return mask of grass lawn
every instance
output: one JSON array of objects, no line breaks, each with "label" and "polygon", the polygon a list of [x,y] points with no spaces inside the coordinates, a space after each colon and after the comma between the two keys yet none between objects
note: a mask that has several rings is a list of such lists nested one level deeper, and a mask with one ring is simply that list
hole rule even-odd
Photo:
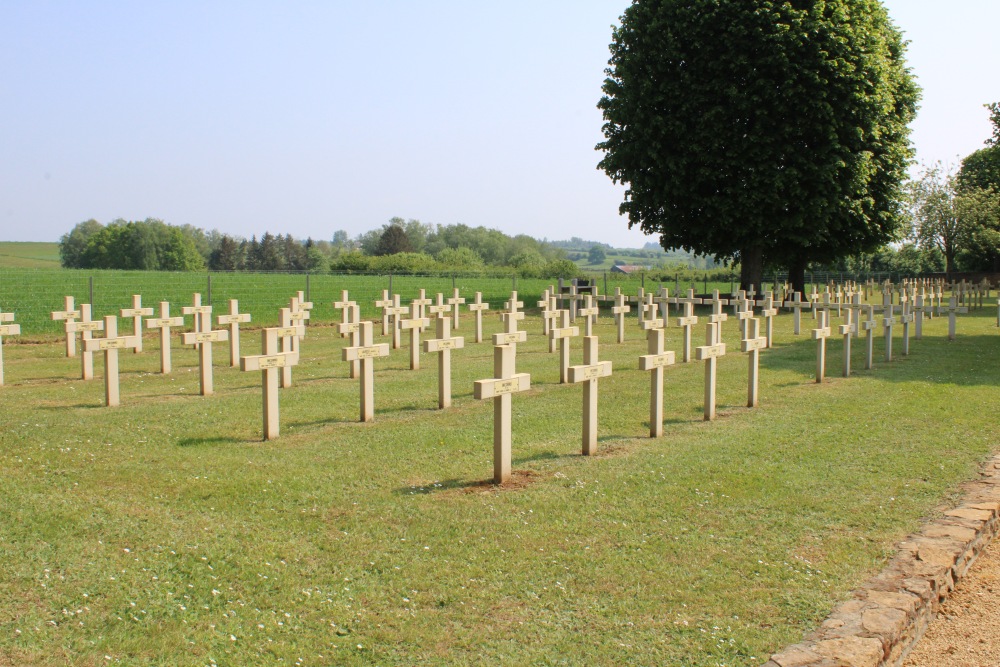
[{"label": "grass lawn", "polygon": [[0,268],[56,269],[61,268],[58,243],[42,242],[0,242]]},{"label": "grass lawn", "polygon": [[[341,358],[343,343],[330,326],[311,326],[290,388],[281,391],[281,438],[261,443],[260,375],[228,369],[225,343],[216,346],[215,396],[200,397],[195,353],[174,343],[174,373],[160,376],[156,337],[147,338],[143,355],[122,354],[121,408],[104,409],[101,360],[96,381],[79,381],[79,359],[66,359],[60,342],[3,345],[7,386],[0,388],[0,598],[0,664],[66,665],[263,664],[312,665],[756,665],[815,626],[837,601],[882,567],[897,541],[950,503],[957,488],[997,446],[997,373],[1000,345],[992,309],[961,317],[957,341],[946,340],[947,318],[924,322],[924,339],[911,341],[911,356],[885,364],[878,336],[875,369],[840,379],[841,341],[830,340],[826,384],[814,384],[815,342],[791,333],[791,315],[777,318],[775,348],[761,353],[761,408],[746,409],[746,367],[732,319],[723,326],[729,354],[719,362],[719,420],[702,421],[703,365],[695,362],[666,369],[665,437],[648,439],[649,378],[636,368],[647,343],[631,317],[625,344],[616,345],[611,317],[600,319],[601,358],[614,361],[615,374],[601,381],[599,455],[580,457],[581,387],[558,384],[558,354],[549,354],[536,313],[524,322],[530,338],[518,347],[517,370],[532,374],[532,389],[514,397],[514,481],[501,489],[488,482],[492,475],[492,405],[472,398],[473,381],[492,376],[492,346],[472,343],[471,317],[462,318],[467,347],[452,353],[454,408],[437,411],[436,359],[424,353],[420,371],[409,371],[407,345],[376,364],[376,421],[358,424],[358,387]],[[243,334],[243,353],[258,353],[259,333]],[[667,328],[667,349],[679,350],[680,329]],[[864,345],[854,342],[855,369],[862,367]],[[488,334],[501,328],[494,313],[485,319]],[[574,340],[573,363],[581,363],[580,342]]]}]

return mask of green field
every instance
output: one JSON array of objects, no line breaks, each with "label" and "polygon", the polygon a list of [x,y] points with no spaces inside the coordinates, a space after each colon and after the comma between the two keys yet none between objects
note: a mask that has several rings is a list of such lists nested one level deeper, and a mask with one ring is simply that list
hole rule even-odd
[{"label": "green field", "polygon": [[[358,424],[358,382],[349,379],[332,326],[311,327],[291,387],[281,391],[281,438],[260,442],[260,375],[226,368],[225,343],[216,347],[215,396],[199,397],[195,353],[174,343],[174,374],[159,376],[156,338],[148,337],[143,355],[123,354],[122,407],[104,409],[102,380],[79,381],[79,359],[67,359],[59,342],[3,346],[7,385],[0,389],[0,462],[5,474],[0,513],[0,664],[71,665],[123,664],[472,665],[571,664],[756,665],[818,624],[837,601],[883,566],[897,541],[950,503],[958,486],[997,445],[996,386],[1000,347],[993,310],[985,309],[959,319],[959,340],[947,342],[945,318],[930,321],[909,356],[842,380],[840,339],[830,341],[827,384],[814,383],[815,342],[791,335],[790,315],[777,318],[775,348],[762,354],[761,408],[746,410],[746,357],[740,354],[733,320],[724,325],[729,354],[720,361],[718,421],[702,421],[703,365],[694,363],[666,369],[665,437],[648,439],[648,376],[636,368],[647,344],[631,318],[626,343],[616,346],[610,317],[600,318],[601,357],[614,362],[615,374],[601,382],[599,454],[580,457],[581,388],[558,384],[558,356],[548,352],[537,313],[525,320],[529,341],[518,346],[517,371],[531,373],[532,390],[514,397],[514,482],[502,488],[492,486],[492,405],[472,399],[472,382],[492,375],[492,347],[472,343],[453,353],[455,407],[436,411],[436,360],[425,353],[420,371],[408,371],[406,347],[376,362],[376,422]],[[244,337],[245,354],[260,349],[257,333]],[[670,327],[666,347],[678,350],[679,328]],[[488,334],[500,328],[495,314],[486,319]],[[470,337],[471,319],[466,316],[458,333]]]},{"label": "green field", "polygon": [[0,269],[14,268],[29,269],[56,269],[60,268],[59,244],[46,242],[0,242]]}]

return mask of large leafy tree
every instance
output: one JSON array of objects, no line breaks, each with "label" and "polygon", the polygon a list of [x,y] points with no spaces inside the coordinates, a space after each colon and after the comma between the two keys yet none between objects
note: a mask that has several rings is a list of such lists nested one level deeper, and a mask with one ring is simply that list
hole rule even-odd
[{"label": "large leafy tree", "polygon": [[620,212],[647,234],[660,234],[660,245],[741,263],[741,284],[760,284],[765,266],[788,267],[792,283],[802,288],[806,264],[871,250],[899,236],[904,226],[901,190],[910,153],[907,124],[913,119],[919,92],[904,63],[904,41],[878,0],[635,0],[614,30],[609,65],[599,106],[603,111],[605,140],[596,147],[606,153],[599,165],[614,181],[628,184]]}]

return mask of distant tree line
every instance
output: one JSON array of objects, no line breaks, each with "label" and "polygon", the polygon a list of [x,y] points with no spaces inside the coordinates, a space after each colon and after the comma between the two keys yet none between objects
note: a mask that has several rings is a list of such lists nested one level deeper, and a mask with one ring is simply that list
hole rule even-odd
[{"label": "distant tree line", "polygon": [[60,255],[65,268],[96,269],[251,271],[333,271],[419,273],[423,272],[500,270],[526,277],[573,277],[579,273],[577,266],[567,259],[564,251],[526,235],[509,236],[497,230],[463,225],[434,225],[395,217],[380,228],[363,233],[352,239],[346,231],[336,230],[331,241],[297,240],[289,234],[282,236],[268,232],[248,239],[214,231],[209,232],[190,226],[173,226],[152,218],[136,222],[119,219],[105,225],[92,219],[78,224],[60,239]]}]

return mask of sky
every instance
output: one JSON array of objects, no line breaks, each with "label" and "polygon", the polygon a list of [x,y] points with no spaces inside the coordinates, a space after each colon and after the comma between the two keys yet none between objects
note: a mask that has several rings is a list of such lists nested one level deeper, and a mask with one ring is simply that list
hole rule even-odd
[{"label": "sky", "polygon": [[[399,217],[430,223],[481,226],[553,240],[576,236],[627,248],[658,240],[631,229],[617,211],[625,192],[597,168],[602,119],[597,108],[613,30],[628,0],[510,0],[484,3],[453,0],[343,0],[275,2],[0,0],[0,241],[55,241],[80,221],[156,218],[247,237],[268,232],[330,240],[337,229],[355,236]],[[883,0],[891,16],[909,41],[908,62],[923,89],[921,108],[911,131],[919,162],[956,164],[991,135],[985,103],[1000,100],[996,63],[1000,62],[1000,3],[996,0]]]}]

